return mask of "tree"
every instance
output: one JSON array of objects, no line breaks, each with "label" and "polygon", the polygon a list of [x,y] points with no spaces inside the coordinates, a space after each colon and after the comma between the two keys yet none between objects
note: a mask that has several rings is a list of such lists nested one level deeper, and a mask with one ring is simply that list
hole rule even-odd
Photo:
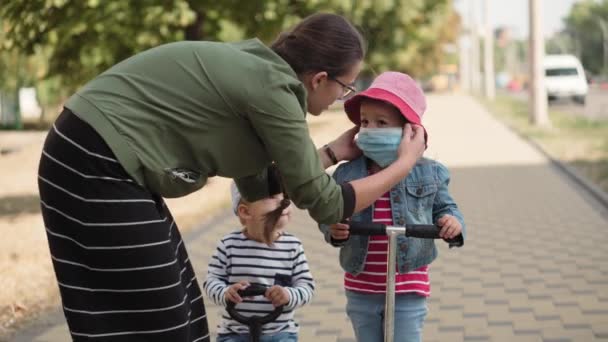
[{"label": "tree", "polygon": [[253,1],[227,0],[226,6],[227,10],[225,13],[231,22],[236,23],[242,28],[244,37],[256,37],[267,43],[272,42],[280,32],[296,24],[301,19],[318,11],[322,6],[323,1],[319,2],[300,0],[261,0]]},{"label": "tree", "polygon": [[545,47],[547,54],[575,54],[575,49],[573,46],[572,40],[569,35],[564,32],[560,32],[553,35],[553,36],[546,40]]},{"label": "tree", "polygon": [[570,38],[574,47],[574,53],[580,58],[584,68],[594,74],[598,74],[602,72],[608,73],[608,29],[602,28],[602,24],[608,27],[608,0],[597,1],[591,0],[585,0],[574,4],[568,16],[564,19],[566,28],[565,32]]},{"label": "tree", "polygon": [[454,12],[451,0],[398,0],[388,1],[366,0],[351,1],[339,0],[329,1],[321,8],[331,9],[350,18],[362,31],[368,42],[368,68],[373,74],[389,69],[404,71],[416,77],[426,76],[437,69],[442,60],[444,43],[455,41],[460,25],[459,17]]},{"label": "tree", "polygon": [[[76,87],[118,62],[138,52],[163,43],[185,39],[216,38],[219,31],[219,12],[211,5],[204,13],[201,9],[208,1],[192,1],[197,7],[190,7],[189,1],[177,0],[160,2],[151,0],[127,1],[107,1],[30,0],[5,2],[0,8],[0,16],[10,23],[10,28],[5,37],[3,48],[17,50],[29,55],[44,54],[48,57],[48,66],[46,76],[60,76],[65,85]],[[215,1],[209,3],[220,3]]]},{"label": "tree", "polygon": [[280,32],[311,13],[322,11],[344,14],[360,28],[369,42],[367,63],[370,69],[378,72],[387,69],[394,69],[408,72],[415,76],[424,76],[440,65],[443,54],[442,43],[454,40],[458,30],[459,21],[452,8],[452,0],[314,0],[252,0],[248,1],[226,0],[221,1],[203,0],[128,0],[122,1],[78,0],[29,0],[25,1],[4,1],[0,3],[0,17],[6,21],[8,26],[3,44],[5,50],[17,51],[21,54],[40,56],[46,61],[44,77],[57,77],[65,89],[72,90],[118,62],[144,50],[164,43],[181,40],[236,40],[242,38],[256,36],[268,43]]}]

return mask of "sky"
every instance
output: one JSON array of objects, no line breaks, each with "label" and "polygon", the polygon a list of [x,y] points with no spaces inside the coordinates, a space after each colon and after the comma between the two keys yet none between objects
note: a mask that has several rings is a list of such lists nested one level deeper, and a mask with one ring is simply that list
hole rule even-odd
[{"label": "sky", "polygon": [[[474,1],[480,14],[485,2],[489,2],[490,8],[489,17],[494,28],[504,26],[510,27],[514,37],[519,38],[527,37],[529,24],[528,13],[528,4],[529,0],[455,0],[455,5],[458,11],[466,17],[470,17],[470,10],[467,9]],[[572,6],[578,0],[541,0],[543,27],[544,35],[547,37],[560,30],[564,27],[562,18],[568,14]],[[463,13],[463,9],[466,9]]]}]

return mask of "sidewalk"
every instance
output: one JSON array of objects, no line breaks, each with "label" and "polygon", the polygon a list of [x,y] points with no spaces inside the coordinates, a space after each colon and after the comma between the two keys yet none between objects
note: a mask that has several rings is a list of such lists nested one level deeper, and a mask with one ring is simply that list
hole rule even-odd
[{"label": "sidewalk", "polygon": [[[449,250],[440,242],[440,258],[430,267],[432,294],[429,300],[429,313],[424,332],[424,341],[608,341],[608,235],[608,210],[600,205],[534,149],[491,117],[478,103],[463,95],[434,95],[429,97],[429,110],[424,120],[430,137],[427,156],[445,163],[452,172],[451,190],[461,207],[468,225],[468,238],[463,249]],[[300,340],[320,342],[354,341],[352,330],[344,312],[345,301],[342,288],[342,272],[337,261],[337,250],[325,244],[314,223],[303,213],[297,213],[290,230],[303,241],[317,284],[317,294],[312,304],[296,313],[301,326]],[[205,276],[207,262],[219,237],[237,226],[235,217],[227,213],[187,235],[187,247],[200,280]],[[13,341],[57,342],[70,340],[60,312],[56,313],[18,335]],[[218,320],[217,308],[206,300],[210,325],[213,332]]]}]

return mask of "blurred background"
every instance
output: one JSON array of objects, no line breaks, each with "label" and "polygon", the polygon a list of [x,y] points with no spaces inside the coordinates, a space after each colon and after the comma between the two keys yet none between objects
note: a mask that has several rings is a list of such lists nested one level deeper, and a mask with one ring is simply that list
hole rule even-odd
[{"label": "blurred background", "polygon": [[[221,0],[2,0],[0,4],[0,340],[7,339],[20,326],[59,304],[39,209],[36,181],[37,162],[46,132],[70,95],[86,82],[116,63],[137,53],[160,44],[183,40],[235,41],[255,37],[269,43],[281,32],[308,15],[319,11],[343,14],[359,28],[369,43],[363,72],[357,82],[357,89],[365,89],[376,74],[386,70],[403,71],[415,77],[426,91],[437,95],[464,94],[481,103],[492,115],[525,138],[539,146],[552,158],[575,170],[601,194],[608,190],[608,0]],[[224,209],[228,201],[227,180],[213,178],[202,192],[169,203],[183,231],[195,229],[203,220]],[[342,113],[338,102],[332,115],[310,119],[311,132],[318,143],[326,142],[342,129],[344,121],[334,121]],[[457,105],[449,115],[460,115]],[[458,132],[465,136],[475,132]]]}]

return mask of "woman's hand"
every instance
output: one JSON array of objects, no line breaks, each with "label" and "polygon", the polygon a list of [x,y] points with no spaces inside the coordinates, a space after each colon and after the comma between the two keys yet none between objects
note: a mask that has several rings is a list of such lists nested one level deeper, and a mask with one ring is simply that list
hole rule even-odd
[{"label": "woman's hand", "polygon": [[424,129],[422,126],[414,125],[407,123],[404,127],[402,140],[399,147],[398,152],[398,159],[408,159],[415,162],[423,155],[425,148]]},{"label": "woman's hand", "polygon": [[359,132],[359,126],[355,126],[341,134],[340,136],[330,143],[328,144],[334,153],[338,161],[348,160],[352,160],[360,156],[362,153],[355,143],[354,140],[355,135]]}]

